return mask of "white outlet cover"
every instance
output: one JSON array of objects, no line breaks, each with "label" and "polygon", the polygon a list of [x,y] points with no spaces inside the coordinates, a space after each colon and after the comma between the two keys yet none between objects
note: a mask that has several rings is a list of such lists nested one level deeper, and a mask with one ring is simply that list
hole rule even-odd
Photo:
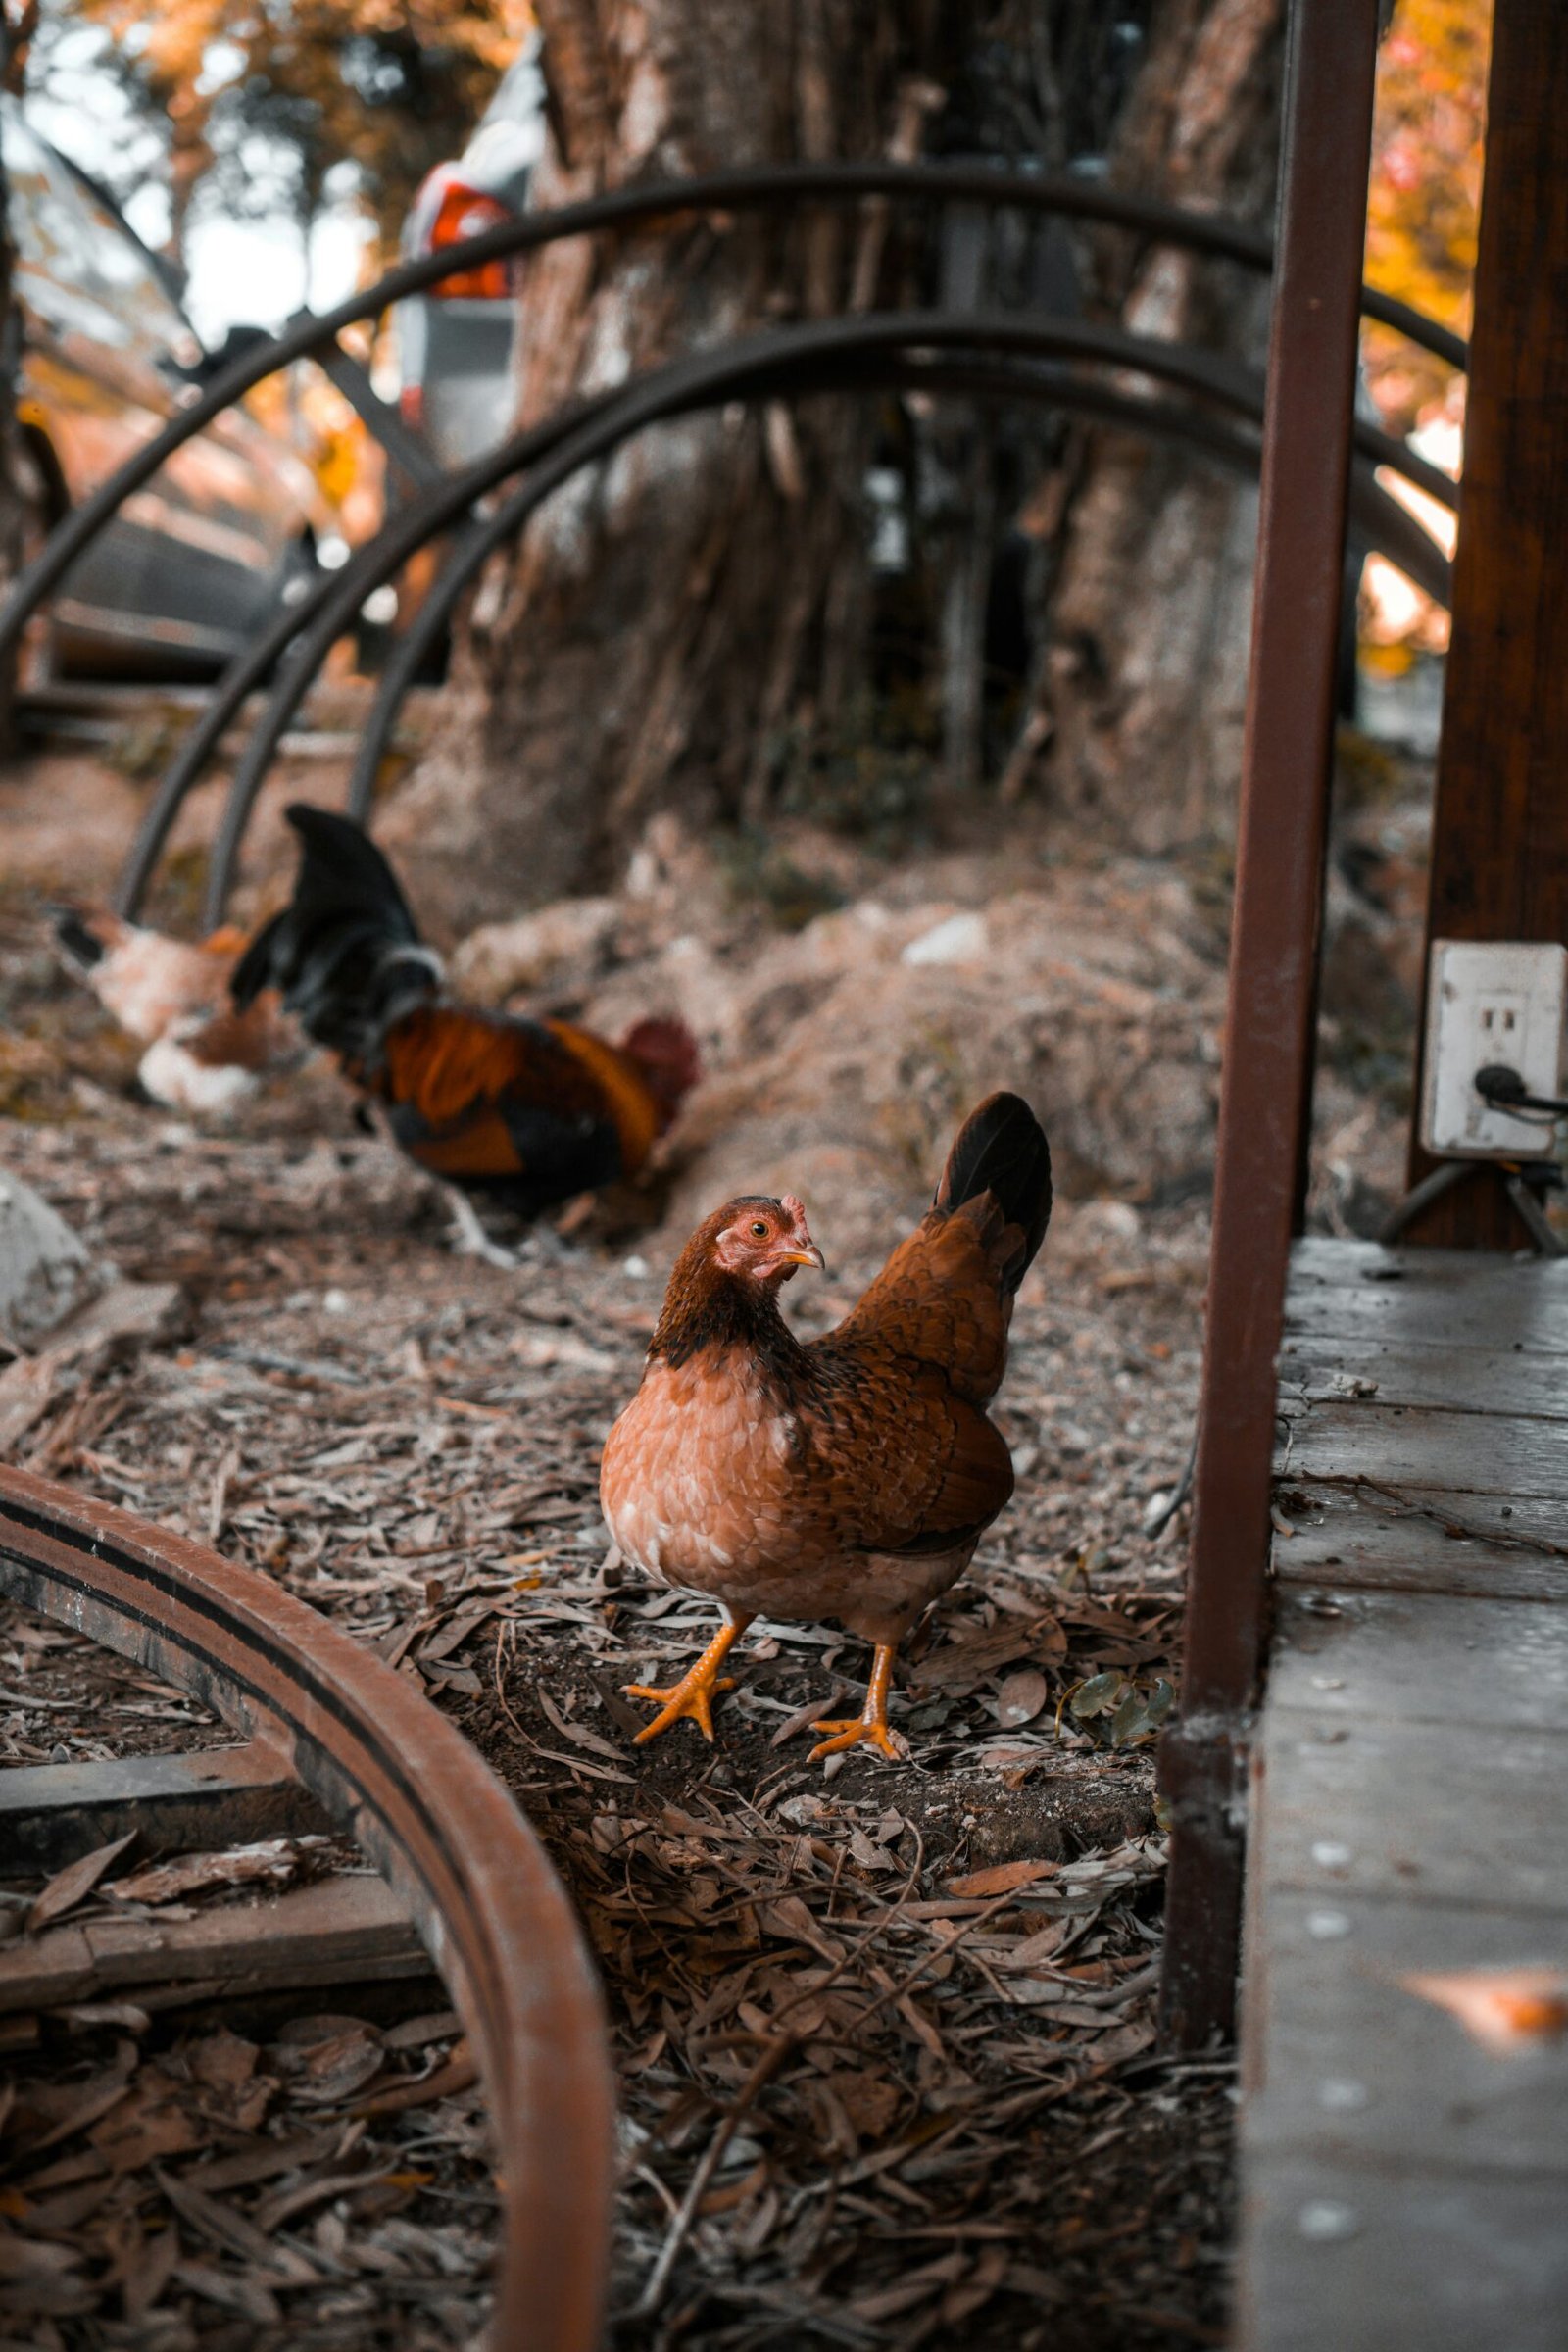
[{"label": "white outlet cover", "polygon": [[1490,1063],[1516,1069],[1531,1094],[1555,1098],[1561,1094],[1568,1024],[1568,949],[1549,943],[1480,943],[1437,940],[1431,954],[1421,1141],[1428,1152],[1441,1157],[1550,1158],[1555,1136],[1549,1121],[1520,1118],[1488,1104],[1474,1086],[1476,1071]]}]

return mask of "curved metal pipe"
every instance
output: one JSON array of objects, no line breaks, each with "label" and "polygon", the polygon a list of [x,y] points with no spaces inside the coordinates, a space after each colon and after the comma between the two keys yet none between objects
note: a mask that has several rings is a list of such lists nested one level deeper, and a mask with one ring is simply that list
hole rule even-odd
[{"label": "curved metal pipe", "polygon": [[[949,201],[1085,219],[1264,270],[1272,266],[1272,242],[1267,236],[1218,215],[1197,213],[1066,174],[1032,173],[966,165],[828,163],[748,167],[673,182],[628,187],[548,213],[524,216],[434,254],[405,263],[321,316],[302,318],[268,345],[229,364],[178,416],[59,524],[41,552],[20,576],[0,612],[0,662],[8,657],[28,617],[105,522],[179,447],[267,376],[318,350],[341,332],[453,274],[573,236],[691,212],[767,207],[791,201],[844,203],[878,195]],[[1463,341],[1395,298],[1363,285],[1362,311],[1462,370],[1468,362]]]},{"label": "curved metal pipe", "polygon": [[[1259,412],[1261,389],[1248,371],[1209,354],[1070,321],[1004,312],[876,314],[771,330],[652,369],[539,461],[529,491],[532,506],[634,430],[720,396],[732,397],[779,364],[902,345],[989,349],[1099,361],[1179,384],[1244,414]],[[475,498],[526,463],[522,450],[550,425],[514,440],[419,497],[334,577],[256,725],[231,782],[210,867],[205,918],[220,922],[249,813],[279,741],[317,669],[365,598],[419,546],[471,506]],[[292,636],[300,617],[297,610],[281,623]],[[264,639],[251,658],[257,662],[270,641]]]},{"label": "curved metal pipe", "polygon": [[[230,664],[215,688],[212,699],[184,740],[141,821],[113,902],[120,912],[133,918],[174,817],[251,692],[289,655],[292,641],[325,607],[353,565],[383,543],[384,529],[340,572],[323,575],[298,604],[276,616],[270,628]],[[524,466],[540,457],[585,417],[610,407],[617,395],[608,392],[574,410],[559,413],[525,438],[528,444],[518,462]],[[408,559],[407,552],[390,561],[384,570],[362,571],[360,591],[336,634],[351,622],[365,599]]]},{"label": "curved metal pipe", "polygon": [[[1026,403],[1079,414],[1134,431],[1187,445],[1254,479],[1260,466],[1261,441],[1200,411],[1170,402],[1133,396],[1046,365],[1034,368],[909,357],[894,353],[836,371],[815,368],[768,387],[768,396],[798,398],[830,391],[910,390],[1002,403]],[[347,810],[361,824],[368,820],[379,770],[408,693],[464,593],[491,556],[523,529],[537,502],[527,484],[463,537],[407,629],[396,640],[363,731],[348,788]],[[1383,489],[1364,460],[1357,463],[1351,501],[1361,534],[1446,608],[1450,591],[1448,562],[1414,517]]]},{"label": "curved metal pipe", "polygon": [[[424,492],[311,599],[306,609],[282,615],[240,664],[246,690],[310,619],[237,767],[215,848],[207,901],[209,920],[220,920],[249,811],[274,751],[314,673],[368,593],[494,484],[538,455],[542,435],[559,444],[540,466],[539,498],[630,432],[724,391],[732,396],[773,367],[856,351],[897,347],[977,348],[1089,360],[1180,385],[1246,416],[1261,414],[1261,385],[1250,372],[1215,356],[1113,330],[1013,313],[883,313],[770,330],[712,352],[691,355],[650,372],[583,421],[564,443],[555,420],[508,442],[472,466]],[[139,839],[119,904],[128,911],[139,895],[172,813],[216,742],[218,717],[211,711],[175,764]],[[1371,425],[1357,426],[1357,442],[1378,463],[1392,465],[1440,494],[1454,495],[1448,478]]]},{"label": "curved metal pipe", "polygon": [[433,1963],[450,1986],[485,2083],[503,2185],[501,2266],[491,2341],[540,2352],[592,2352],[599,2341],[613,2177],[612,2082],[602,1999],[575,1915],[542,1846],[508,1793],[451,1722],[342,1630],[268,1579],[172,1532],[21,1470],[0,1469],[0,1587],[26,1605],[144,1664],[243,1732],[271,1745],[403,1895]]}]

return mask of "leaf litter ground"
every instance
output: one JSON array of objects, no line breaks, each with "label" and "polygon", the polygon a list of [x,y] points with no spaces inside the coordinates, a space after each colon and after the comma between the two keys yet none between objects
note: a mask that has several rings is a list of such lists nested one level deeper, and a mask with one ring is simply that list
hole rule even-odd
[{"label": "leaf litter ground", "polygon": [[[1232,2083],[1224,2061],[1169,2066],[1152,2051],[1163,1870],[1149,1747],[1175,1674],[1180,1543],[1140,1533],[1152,1496],[1176,1484],[1189,1445],[1205,1232],[1196,1209],[1067,1203],[1020,1304],[1001,1420],[1020,1473],[1017,1496],[966,1578],[908,1645],[894,1709],[913,1758],[808,1760],[810,1722],[858,1687],[864,1653],[832,1628],[756,1627],[710,1749],[688,1725],[644,1751],[621,1685],[677,1673],[707,1639],[711,1616],[688,1597],[643,1587],[608,1558],[595,1496],[598,1446],[635,1379],[665,1271],[662,1243],[542,1239],[514,1273],[452,1258],[429,1192],[353,1125],[331,1081],[309,1077],[251,1110],[241,1131],[200,1136],[124,1099],[124,1058],[88,1007],[47,984],[26,932],[8,969],[34,1042],[7,1159],[128,1276],[183,1285],[184,1330],[125,1361],[62,1370],[14,1457],[216,1544],[340,1620],[453,1716],[529,1809],[577,1902],[609,1988],[623,2104],[612,2338],[616,2344],[1152,2347],[1222,2340]],[[330,2007],[309,1992],[251,2009],[143,2015],[131,2001],[11,2025],[13,2093],[0,2176],[0,2346],[202,2348],[464,2344],[482,2325],[494,2207],[480,2095],[439,1990],[427,1984]],[[0,1631],[0,1760],[37,1762],[189,1747],[228,1736],[122,1662],[12,1610]],[[241,1905],[353,1857],[294,1840],[271,1876],[195,1869],[163,1902]],[[790,1300],[804,1329],[834,1320],[875,1266],[869,1258]],[[68,1912],[105,1911],[144,1861],[132,1846]]]}]

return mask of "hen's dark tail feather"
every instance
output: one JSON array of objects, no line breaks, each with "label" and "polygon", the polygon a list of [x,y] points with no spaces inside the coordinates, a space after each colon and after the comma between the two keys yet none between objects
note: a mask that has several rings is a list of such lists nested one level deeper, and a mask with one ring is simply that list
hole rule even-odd
[{"label": "hen's dark tail feather", "polygon": [[266,986],[277,987],[305,1028],[317,1041],[358,1055],[372,1050],[379,1030],[400,1011],[434,992],[438,978],[437,958],[420,945],[416,923],[388,862],[368,835],[349,818],[298,802],[284,811],[301,842],[300,867],[291,904],[262,928],[236,968],[230,984],[233,1001],[242,1011]]},{"label": "hen's dark tail feather", "polygon": [[983,1194],[991,1195],[1008,1225],[1019,1230],[1022,1242],[1000,1271],[1004,1289],[1014,1294],[1045,1238],[1054,1199],[1048,1139],[1030,1106],[1019,1096],[1003,1092],[987,1098],[968,1118],[952,1146],[935,1197],[934,1207],[951,1212]]}]

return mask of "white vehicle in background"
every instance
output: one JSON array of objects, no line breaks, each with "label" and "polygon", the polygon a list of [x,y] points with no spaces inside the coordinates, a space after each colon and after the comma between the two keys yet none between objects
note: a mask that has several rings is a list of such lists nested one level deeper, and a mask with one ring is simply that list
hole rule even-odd
[{"label": "white vehicle in background", "polygon": [[[29,624],[21,666],[25,684],[36,689],[64,676],[210,679],[308,587],[338,521],[308,466],[284,439],[237,405],[174,454],[151,482],[132,495],[73,564],[49,608]],[[161,431],[231,352],[204,350],[158,258],[141,243],[105,191],[32,127],[16,98],[3,95],[0,116],[20,342],[16,390],[24,552],[35,555],[51,529]]]},{"label": "white vehicle in background", "polygon": [[[484,454],[507,434],[513,415],[512,356],[514,319],[513,268],[506,260],[453,277],[399,306],[397,315],[402,415],[447,468],[458,468]],[[530,172],[544,144],[543,86],[531,47],[510,66],[463,155],[432,170],[417,193],[401,240],[406,258],[422,257],[511,220],[524,212]]]}]

